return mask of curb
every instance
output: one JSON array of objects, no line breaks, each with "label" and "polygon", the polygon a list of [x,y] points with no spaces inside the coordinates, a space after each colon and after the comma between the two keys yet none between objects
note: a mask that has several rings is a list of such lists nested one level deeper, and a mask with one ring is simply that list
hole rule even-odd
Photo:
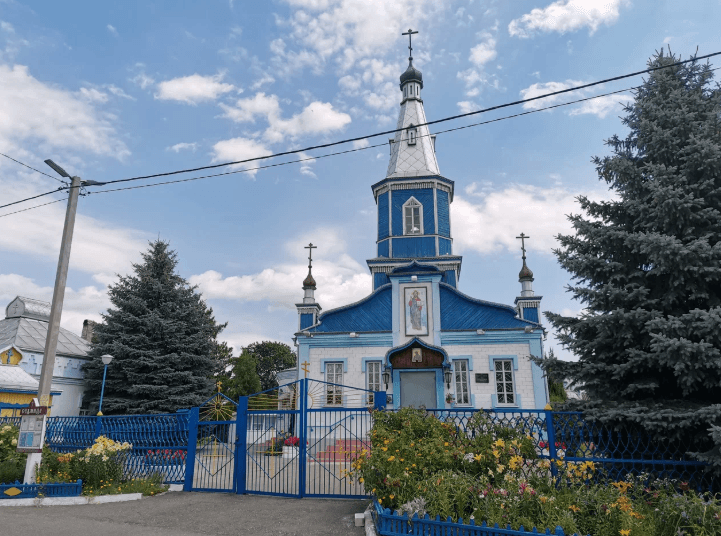
[{"label": "curb", "polygon": [[4,499],[0,500],[0,507],[25,506],[62,506],[92,504],[99,504],[121,502],[140,500],[142,497],[142,493],[132,493],[130,494],[106,495],[91,497],[84,496],[72,497],[53,497],[37,498],[15,499]]},{"label": "curb", "polygon": [[364,513],[365,521],[365,532],[366,536],[378,536],[375,525],[373,520],[372,513],[373,504],[372,501]]}]

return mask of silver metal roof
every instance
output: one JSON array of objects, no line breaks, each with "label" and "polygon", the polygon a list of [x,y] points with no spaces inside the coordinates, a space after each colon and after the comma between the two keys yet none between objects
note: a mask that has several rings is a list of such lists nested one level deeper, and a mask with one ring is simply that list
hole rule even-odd
[{"label": "silver metal roof", "polygon": [[26,317],[40,319],[49,319],[51,310],[51,303],[20,296],[18,296],[10,302],[6,308],[6,318]]},{"label": "silver metal roof", "polygon": [[[0,350],[12,346],[20,350],[22,350],[44,354],[45,343],[47,336],[48,322],[31,318],[20,317],[22,318],[7,318],[0,321]],[[65,329],[60,327],[56,354],[60,355],[78,357],[86,357],[89,350],[89,344],[80,337]]]}]

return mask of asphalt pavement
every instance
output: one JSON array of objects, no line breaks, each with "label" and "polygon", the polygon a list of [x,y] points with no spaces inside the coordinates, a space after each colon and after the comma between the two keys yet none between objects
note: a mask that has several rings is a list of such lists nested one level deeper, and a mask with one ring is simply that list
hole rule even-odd
[{"label": "asphalt pavement", "polygon": [[22,535],[27,536],[150,536],[249,535],[267,536],[314,535],[339,535],[360,536],[365,534],[364,527],[354,527],[354,514],[363,512],[369,504],[369,500],[301,499],[216,493],[201,493],[172,492],[128,502],[91,505],[34,507],[5,507],[0,510],[0,536]]}]

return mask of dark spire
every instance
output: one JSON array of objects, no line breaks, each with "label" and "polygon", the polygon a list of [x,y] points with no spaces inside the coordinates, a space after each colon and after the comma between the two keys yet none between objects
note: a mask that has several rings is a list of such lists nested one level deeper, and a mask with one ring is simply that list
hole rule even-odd
[{"label": "dark spire", "polygon": [[528,281],[534,281],[533,273],[528,267],[526,263],[525,239],[531,238],[523,233],[517,238],[522,240],[522,257],[523,265],[521,270],[519,273],[519,282]]},{"label": "dark spire", "polygon": [[309,271],[307,276],[303,282],[303,290],[310,289],[316,290],[316,282],[313,277],[311,271],[312,273],[312,249],[318,248],[311,243],[310,242],[309,246],[305,246],[304,248],[309,250],[309,266],[308,264]]}]

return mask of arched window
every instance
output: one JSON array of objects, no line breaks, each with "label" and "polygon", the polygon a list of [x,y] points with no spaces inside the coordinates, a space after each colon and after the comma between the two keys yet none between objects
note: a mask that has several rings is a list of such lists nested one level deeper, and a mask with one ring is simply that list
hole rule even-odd
[{"label": "arched window", "polygon": [[403,205],[404,221],[404,235],[423,234],[422,210],[422,206],[413,196]]}]

